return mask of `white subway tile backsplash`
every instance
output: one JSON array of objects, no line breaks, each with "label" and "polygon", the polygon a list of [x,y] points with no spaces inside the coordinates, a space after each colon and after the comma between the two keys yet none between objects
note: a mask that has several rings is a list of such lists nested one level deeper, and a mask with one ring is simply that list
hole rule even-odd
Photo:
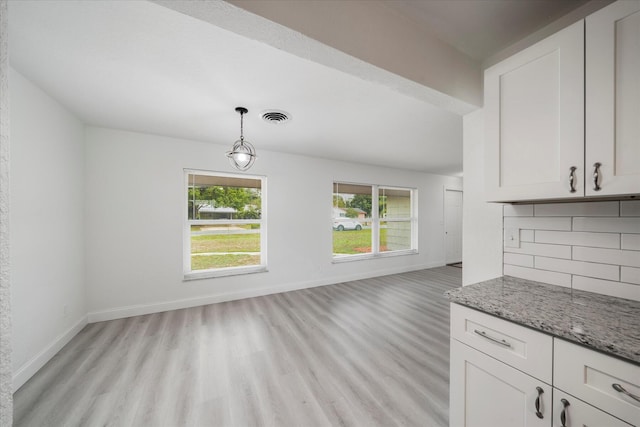
[{"label": "white subway tile backsplash", "polygon": [[533,206],[535,215],[536,216],[607,216],[618,217],[620,208],[619,206],[619,202],[616,201],[612,202],[595,202],[573,203],[543,204]]},{"label": "white subway tile backsplash", "polygon": [[640,217],[611,218],[581,217],[573,217],[573,231],[609,232],[640,234]]},{"label": "white subway tile backsplash", "polygon": [[503,206],[503,216],[507,217],[516,216],[533,216],[534,212],[534,208],[532,204],[526,205],[513,205],[507,204]]},{"label": "white subway tile backsplash", "polygon": [[617,282],[574,275],[573,277],[572,288],[585,291],[599,293],[622,298],[640,301],[640,285]]},{"label": "white subway tile backsplash", "polygon": [[613,249],[591,248],[587,247],[575,246],[573,249],[573,260],[588,261],[599,263],[637,267],[640,267],[640,251],[633,251]]},{"label": "white subway tile backsplash", "polygon": [[570,274],[547,271],[524,267],[505,264],[503,267],[503,271],[504,275],[507,275],[554,285],[566,287],[571,287],[571,276]]},{"label": "white subway tile backsplash", "polygon": [[573,232],[535,230],[535,243],[541,243],[560,244],[586,246],[617,249],[620,248],[620,234],[608,233]]},{"label": "white subway tile backsplash", "polygon": [[629,267],[623,266],[621,269],[621,281],[624,282],[640,285],[640,268]]},{"label": "white subway tile backsplash", "polygon": [[568,231],[571,230],[571,217],[505,217],[503,227],[508,228],[533,229],[538,230],[538,229],[547,230],[564,230]]},{"label": "white subway tile backsplash", "polygon": [[520,230],[520,241],[523,242],[533,242],[534,240],[534,230]]},{"label": "white subway tile backsplash", "polygon": [[640,200],[620,201],[556,203],[550,204],[506,205],[503,209],[503,221],[505,229],[520,229],[520,243],[518,248],[503,247],[503,274],[535,281],[636,300],[640,301]]},{"label": "white subway tile backsplash", "polygon": [[557,258],[571,259],[571,246],[561,245],[539,244],[537,243],[521,242],[520,248],[505,247],[504,250],[506,252],[520,254],[536,255]]},{"label": "white subway tile backsplash", "polygon": [[[622,243],[621,248],[628,250],[640,250],[640,234],[622,234]],[[522,240],[522,231],[521,233],[521,242]]]},{"label": "white subway tile backsplash", "polygon": [[532,255],[528,255],[511,253],[503,253],[503,260],[504,264],[508,264],[513,265],[533,268],[534,264],[534,258]]},{"label": "white subway tile backsplash", "polygon": [[634,201],[622,201],[621,203],[620,212],[621,210],[620,216],[631,216],[640,217],[640,200],[636,200]]},{"label": "white subway tile backsplash", "polygon": [[620,279],[620,267],[616,265],[598,264],[587,262],[560,259],[544,257],[535,257],[534,264],[536,269],[573,274],[616,281]]}]

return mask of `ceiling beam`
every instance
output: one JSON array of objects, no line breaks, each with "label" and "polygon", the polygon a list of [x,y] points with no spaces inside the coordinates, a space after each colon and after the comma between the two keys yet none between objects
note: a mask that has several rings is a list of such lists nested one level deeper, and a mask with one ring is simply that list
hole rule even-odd
[{"label": "ceiling beam", "polygon": [[276,0],[230,0],[226,2],[211,0],[151,0],[156,3],[190,16],[312,61],[391,88],[401,93],[423,100],[448,111],[463,115],[478,108],[482,103],[481,67],[479,63],[438,39],[424,28],[384,6],[382,1],[332,1],[312,0],[298,1]]}]

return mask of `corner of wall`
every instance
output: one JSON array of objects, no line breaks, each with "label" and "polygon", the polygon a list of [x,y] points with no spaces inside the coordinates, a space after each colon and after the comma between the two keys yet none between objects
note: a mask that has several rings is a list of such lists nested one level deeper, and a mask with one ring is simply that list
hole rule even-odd
[{"label": "corner of wall", "polygon": [[13,376],[12,383],[12,392],[16,391],[23,385],[40,369],[50,360],[74,337],[88,324],[88,315],[84,315],[69,329],[57,337],[48,345],[22,366],[16,370]]},{"label": "corner of wall", "polygon": [[484,114],[482,109],[464,116],[463,125],[463,166],[464,172],[463,189],[463,286],[501,276],[502,272],[502,204],[487,203],[484,199]]},{"label": "corner of wall", "polygon": [[[61,104],[14,69],[9,69],[10,76],[11,128],[11,236],[8,240],[11,247],[12,321],[12,341],[6,346],[12,353],[12,371],[9,378],[11,392],[22,384],[52,357],[86,324],[87,312],[86,277],[84,264],[84,175],[85,171],[84,124]],[[45,214],[44,210],[34,213],[32,195],[26,190],[34,188],[43,182],[56,191],[43,191],[38,196],[38,202],[56,214]],[[32,260],[40,259],[36,266]]]}]

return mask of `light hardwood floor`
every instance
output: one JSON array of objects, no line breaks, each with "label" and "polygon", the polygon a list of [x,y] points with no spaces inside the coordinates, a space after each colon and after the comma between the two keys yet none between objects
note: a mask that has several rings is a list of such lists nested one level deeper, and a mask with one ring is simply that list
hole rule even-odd
[{"label": "light hardwood floor", "polygon": [[15,426],[244,426],[265,425],[282,426],[395,426],[448,426],[449,308],[444,291],[461,285],[461,269],[452,266],[431,269],[224,303],[91,324],[86,326],[69,344],[15,394]]}]

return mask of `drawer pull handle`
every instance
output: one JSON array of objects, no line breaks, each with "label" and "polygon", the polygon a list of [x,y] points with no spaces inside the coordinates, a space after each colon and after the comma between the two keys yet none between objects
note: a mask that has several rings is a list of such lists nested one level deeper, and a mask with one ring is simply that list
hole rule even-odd
[{"label": "drawer pull handle", "polygon": [[640,402],[640,396],[638,396],[634,394],[629,392],[620,385],[621,384],[614,383],[613,385],[612,383],[612,388],[618,392],[622,393],[635,400],[639,402]]},{"label": "drawer pull handle", "polygon": [[561,426],[563,427],[567,427],[566,425],[567,409],[570,404],[566,399],[562,398],[561,403],[563,404],[563,408],[561,413],[560,416]]},{"label": "drawer pull handle", "polygon": [[536,389],[538,393],[538,395],[535,402],[536,416],[541,419],[543,419],[544,418],[542,412],[540,411],[541,397],[544,392],[544,391],[541,387],[537,386]]},{"label": "drawer pull handle", "polygon": [[489,340],[506,347],[511,348],[511,344],[505,340],[492,337],[486,334],[486,332],[475,329],[474,332],[479,335]]},{"label": "drawer pull handle", "polygon": [[594,191],[600,191],[601,189],[600,183],[601,179],[601,175],[600,170],[601,163],[596,162],[598,163],[594,163],[594,170],[593,177]]},{"label": "drawer pull handle", "polygon": [[575,183],[576,179],[575,172],[577,168],[575,166],[571,166],[573,167],[570,167],[569,184],[570,193],[574,193],[576,192]]}]

